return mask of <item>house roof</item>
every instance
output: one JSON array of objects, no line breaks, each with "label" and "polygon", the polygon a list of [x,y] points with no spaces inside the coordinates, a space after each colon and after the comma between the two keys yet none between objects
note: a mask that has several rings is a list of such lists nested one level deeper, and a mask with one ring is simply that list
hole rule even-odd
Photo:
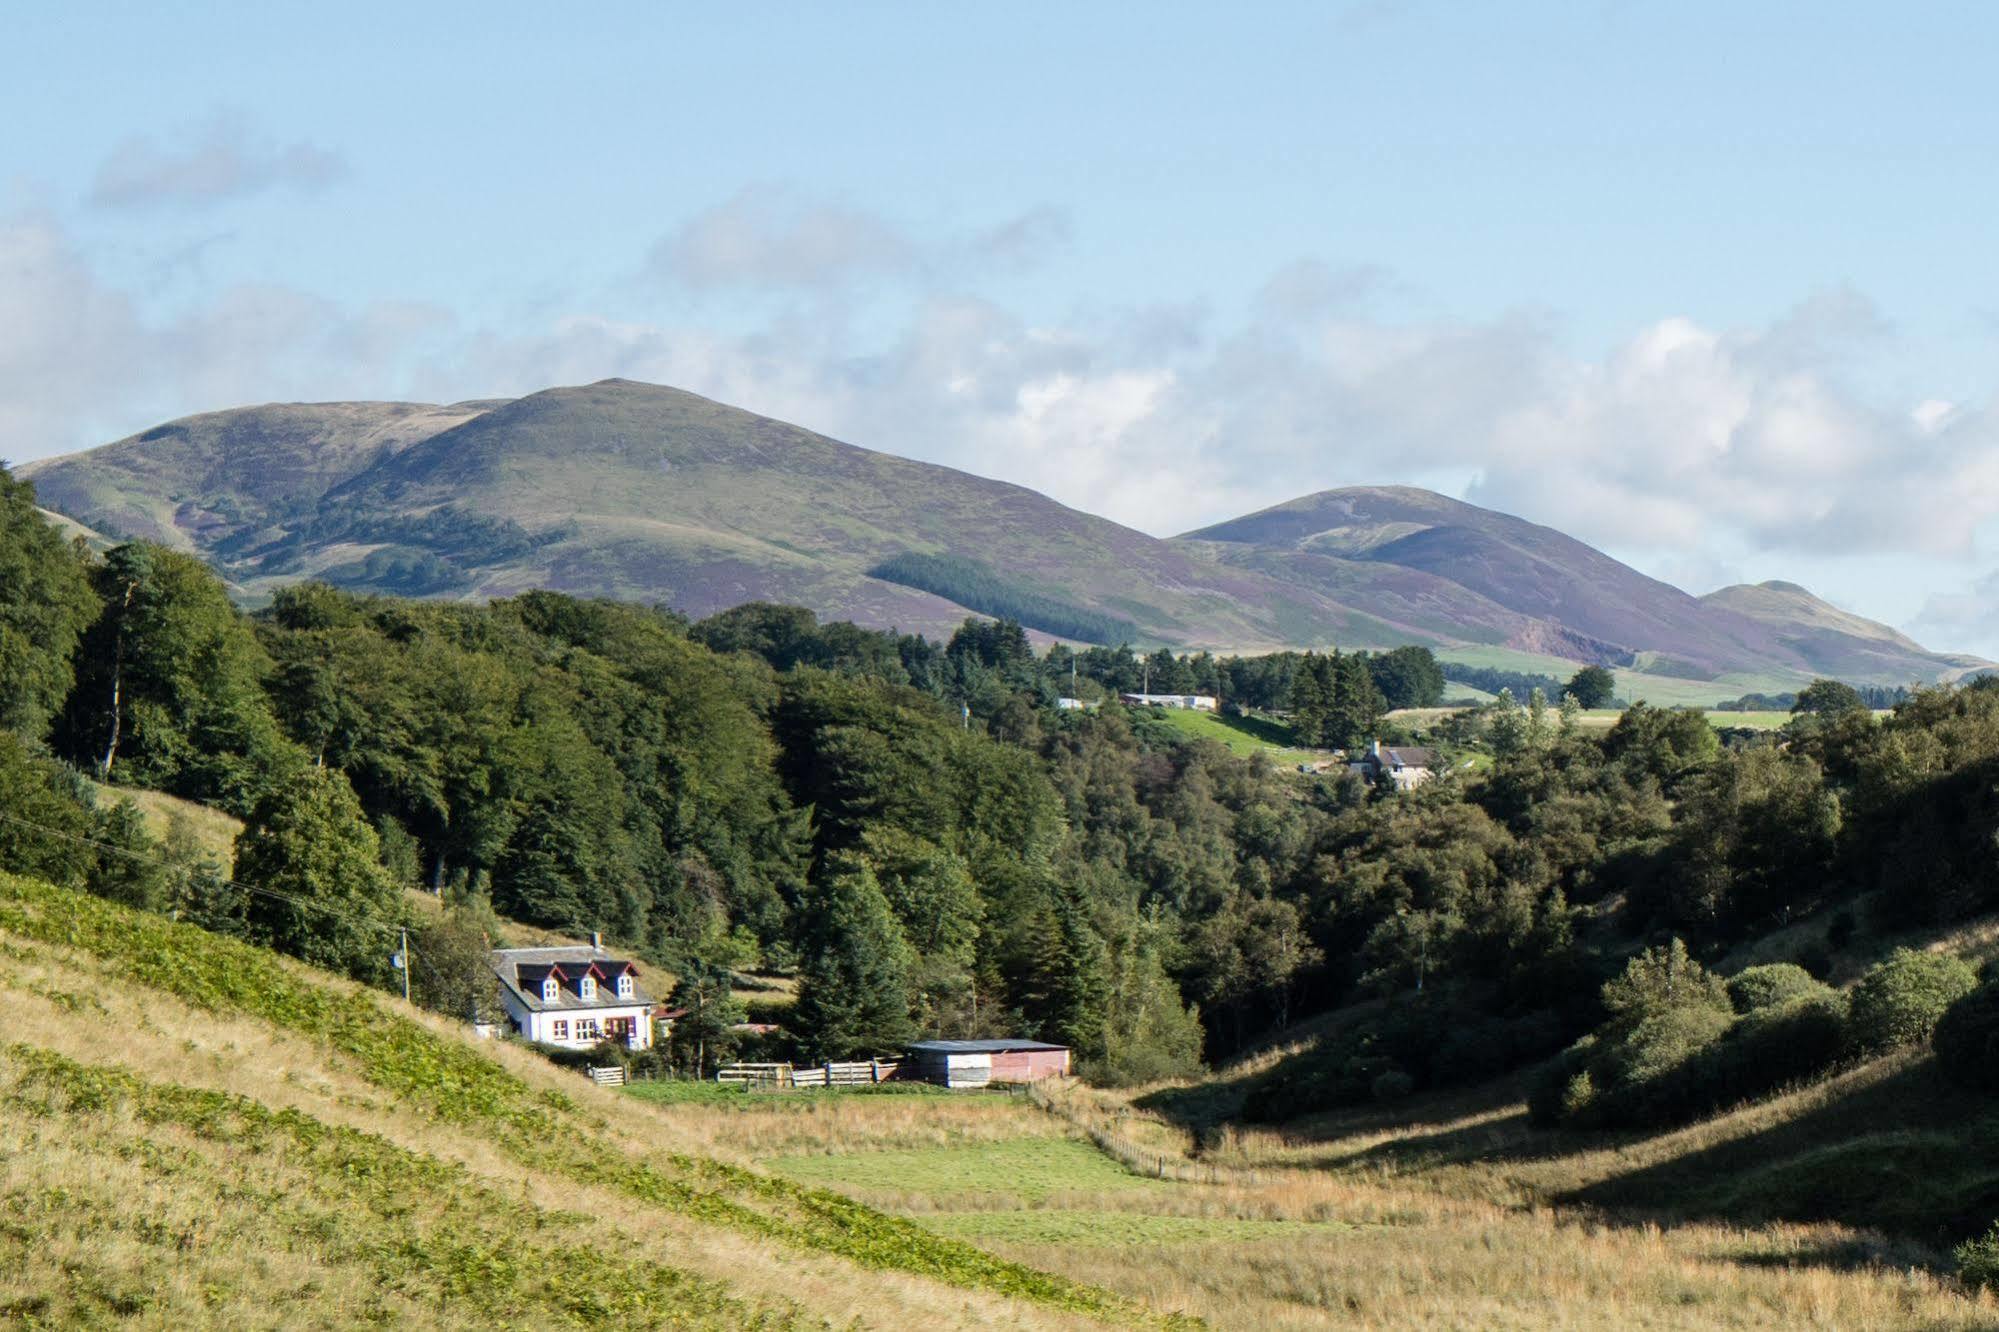
[{"label": "house roof", "polygon": [[1004,1053],[1043,1051],[1065,1051],[1067,1047],[1033,1040],[1015,1039],[972,1039],[968,1040],[929,1040],[913,1042],[907,1047],[911,1053],[954,1054]]},{"label": "house roof", "polygon": [[[636,979],[643,973],[632,963],[584,945],[525,949],[496,950],[489,954],[489,965],[504,988],[530,1011],[560,1011],[651,1006],[654,1001]],[[582,999],[577,982],[587,975],[594,975],[601,981],[592,1000]],[[616,991],[616,978],[628,969],[635,978],[631,996],[621,998]],[[559,981],[555,1000],[542,999],[542,982],[553,973]]]},{"label": "house roof", "polygon": [[1393,767],[1429,768],[1435,766],[1436,756],[1434,749],[1420,747],[1391,747],[1384,746],[1381,751]]}]

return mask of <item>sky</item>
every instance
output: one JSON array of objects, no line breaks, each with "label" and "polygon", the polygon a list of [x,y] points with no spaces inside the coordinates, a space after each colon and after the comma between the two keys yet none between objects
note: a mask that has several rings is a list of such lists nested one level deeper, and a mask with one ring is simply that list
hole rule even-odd
[{"label": "sky", "polygon": [[1999,99],[1990,90],[1999,6],[1599,2],[1060,5],[108,5],[10,6],[0,71],[0,458],[16,463],[100,444],[182,414],[270,400],[477,399],[620,376],[676,385],[857,443],[1017,482],[1157,535],[1173,534],[1331,486],[1420,484],[1562,529],[1689,591],[1782,577],[1942,648],[1999,657],[1999,277],[1989,220],[1999,213]]}]

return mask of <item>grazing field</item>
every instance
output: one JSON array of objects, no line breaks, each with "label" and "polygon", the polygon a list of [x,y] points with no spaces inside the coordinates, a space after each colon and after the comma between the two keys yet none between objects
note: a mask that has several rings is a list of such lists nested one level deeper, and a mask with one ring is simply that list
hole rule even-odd
[{"label": "grazing field", "polygon": [[[1439,1105],[1442,1121],[1419,1112],[1404,1131],[1362,1119],[1267,1134],[1225,1134],[1197,1155],[1191,1128],[1155,1107],[1161,1093],[1123,1094],[1071,1086],[1055,1094],[1052,1112],[1004,1095],[672,1094],[704,1140],[747,1151],[778,1171],[914,1219],[926,1229],[1228,1328],[1977,1327],[1999,1318],[1999,1309],[1923,1272],[1935,1250],[1832,1223],[1717,1224],[1685,1219],[1669,1224],[1553,1202],[1554,1195],[1619,1178],[1620,1148],[1598,1144],[1546,1159],[1520,1151],[1524,1174],[1489,1149],[1525,1133],[1515,1102]],[[1665,1142],[1633,1162],[1647,1169],[1692,1147]],[[1126,1170],[1100,1144],[1141,1165],[1163,1161],[1166,1173]]]},{"label": "grazing field", "polygon": [[1330,751],[1298,747],[1293,743],[1289,728],[1281,723],[1263,718],[1230,716],[1184,709],[1157,709],[1157,713],[1173,728],[1187,735],[1220,743],[1241,757],[1262,753],[1281,766],[1328,759]]},{"label": "grazing field", "polygon": [[[1779,673],[1730,673],[1706,682],[1624,668],[1613,668],[1618,698],[1647,701],[1657,707],[1688,706],[1707,707],[1752,693],[1769,694],[1796,691],[1809,682],[1808,675]],[[1580,667],[1581,663],[1560,658],[1492,646],[1439,649],[1435,655],[1443,661],[1544,675],[1566,682]]]}]

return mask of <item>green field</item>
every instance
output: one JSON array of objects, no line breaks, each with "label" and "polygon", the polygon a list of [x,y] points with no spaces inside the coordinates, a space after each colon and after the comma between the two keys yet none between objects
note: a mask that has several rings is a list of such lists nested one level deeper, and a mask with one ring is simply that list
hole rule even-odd
[{"label": "green field", "polygon": [[1098,1194],[1147,1189],[1171,1192],[1176,1185],[1132,1174],[1085,1142],[1053,1137],[1028,1137],[994,1142],[834,1155],[802,1155],[778,1158],[766,1164],[800,1182],[838,1189],[920,1195],[955,1207],[1041,1205],[1062,1194]]},{"label": "green field", "polygon": [[1329,751],[1301,748],[1292,743],[1289,728],[1280,723],[1263,718],[1229,716],[1183,709],[1156,709],[1157,713],[1171,726],[1189,736],[1222,744],[1238,756],[1247,757],[1260,752],[1282,766],[1329,758]]},{"label": "green field", "polygon": [[[1802,674],[1772,672],[1733,673],[1702,681],[1615,668],[1617,696],[1633,701],[1643,700],[1656,706],[1709,706],[1751,693],[1776,693],[1796,691],[1810,680]],[[1439,661],[1548,675],[1565,682],[1579,669],[1582,663],[1556,657],[1496,647],[1468,647],[1436,650]]]}]

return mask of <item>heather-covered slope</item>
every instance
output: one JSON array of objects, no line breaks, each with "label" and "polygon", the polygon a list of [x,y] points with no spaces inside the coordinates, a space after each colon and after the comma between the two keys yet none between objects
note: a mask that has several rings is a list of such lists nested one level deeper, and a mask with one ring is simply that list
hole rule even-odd
[{"label": "heather-covered slope", "polygon": [[[510,403],[438,408],[361,404],[248,409],[174,423],[104,449],[28,468],[49,506],[95,526],[200,550],[250,594],[313,575],[351,586],[429,595],[492,596],[540,587],[669,603],[698,617],[751,599],[790,602],[873,625],[946,633],[971,609],[1006,611],[1014,601],[1043,609],[1044,629],[1073,636],[1247,648],[1332,640],[1343,626],[1342,610],[1314,592],[1215,565],[1148,535],[1069,509],[1027,489],[852,446],[671,388],[612,381],[539,393]],[[908,554],[933,558],[902,583],[870,572]],[[959,593],[970,584],[1000,591],[995,599]]]},{"label": "heather-covered slope", "polygon": [[501,402],[279,404],[189,417],[96,450],[23,467],[48,508],[108,536],[148,538],[201,554],[251,599],[303,578],[408,595],[479,598],[544,588],[670,605],[698,617],[753,599],[802,604],[829,618],[945,635],[971,611],[1012,617],[1053,637],[1243,651],[1322,646],[1496,648],[1688,678],[1753,677],[1776,689],[1823,674],[1889,685],[1949,675],[1977,662],[1931,653],[1890,630],[1767,585],[1694,598],[1555,530],[1421,490],[1393,486],[1325,491],[1167,541],[1073,509],[1021,487],[869,450],[671,388],[614,379]]},{"label": "heather-covered slope", "polygon": [[[1529,651],[1700,679],[1743,670],[1829,676],[1901,684],[1948,675],[1965,663],[1930,651],[1888,628],[1836,610],[1801,590],[1731,589],[1701,599],[1638,572],[1562,532],[1426,491],[1403,487],[1358,487],[1320,492],[1186,535],[1180,542],[1231,563],[1248,565],[1387,617],[1404,614],[1411,589],[1420,588],[1445,621],[1459,624],[1459,637]],[[1498,637],[1479,638],[1474,626]]]}]

